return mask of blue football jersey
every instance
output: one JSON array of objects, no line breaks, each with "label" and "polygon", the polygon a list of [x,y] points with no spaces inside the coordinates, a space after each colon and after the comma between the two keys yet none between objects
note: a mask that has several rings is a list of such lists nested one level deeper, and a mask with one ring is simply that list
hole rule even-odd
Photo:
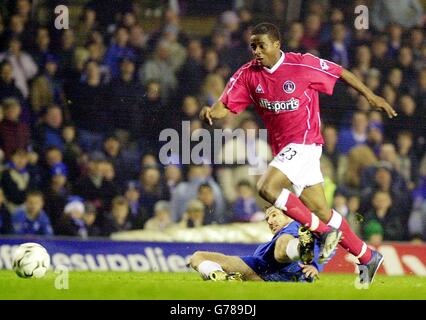
[{"label": "blue football jersey", "polygon": [[[242,256],[241,259],[263,279],[266,281],[310,281],[310,279],[306,279],[298,262],[293,262],[284,264],[276,261],[274,257],[275,242],[281,235],[286,234],[292,235],[293,237],[298,238],[298,230],[301,225],[299,222],[293,221],[283,228],[277,233],[274,236],[269,242],[259,245],[252,256]],[[312,264],[317,268],[320,273],[323,269],[323,264],[318,263],[320,248],[319,242],[315,239],[314,254],[314,260]]]}]

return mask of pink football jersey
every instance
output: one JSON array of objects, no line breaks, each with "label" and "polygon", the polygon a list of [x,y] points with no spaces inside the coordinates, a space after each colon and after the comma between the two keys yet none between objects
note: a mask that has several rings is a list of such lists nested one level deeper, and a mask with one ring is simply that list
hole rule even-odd
[{"label": "pink football jersey", "polygon": [[261,117],[268,131],[268,137],[274,156],[289,143],[308,144],[323,144],[323,139],[320,130],[319,92],[331,95],[336,81],[341,75],[342,67],[332,62],[314,56],[310,54],[303,54],[288,52],[282,52],[280,60],[270,69],[262,66],[254,60],[242,66],[230,79],[220,99],[232,113],[239,113],[245,109],[252,103]]}]

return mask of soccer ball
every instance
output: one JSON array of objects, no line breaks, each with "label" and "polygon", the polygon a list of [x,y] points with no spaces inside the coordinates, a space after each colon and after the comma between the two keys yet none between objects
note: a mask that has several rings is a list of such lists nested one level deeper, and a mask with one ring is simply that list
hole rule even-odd
[{"label": "soccer ball", "polygon": [[44,277],[46,273],[50,266],[50,257],[47,251],[44,247],[37,243],[24,243],[19,246],[16,250],[13,255],[13,268],[16,273],[19,277],[26,278],[39,278]]}]

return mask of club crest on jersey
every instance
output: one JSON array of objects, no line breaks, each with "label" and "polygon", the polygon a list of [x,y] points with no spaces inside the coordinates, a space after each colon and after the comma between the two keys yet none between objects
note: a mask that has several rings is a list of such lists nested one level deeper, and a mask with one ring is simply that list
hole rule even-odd
[{"label": "club crest on jersey", "polygon": [[295,83],[289,80],[287,80],[283,85],[283,89],[286,93],[290,94],[294,92],[296,88],[296,87]]},{"label": "club crest on jersey", "polygon": [[264,92],[262,87],[259,83],[255,91],[257,93],[264,93]]}]

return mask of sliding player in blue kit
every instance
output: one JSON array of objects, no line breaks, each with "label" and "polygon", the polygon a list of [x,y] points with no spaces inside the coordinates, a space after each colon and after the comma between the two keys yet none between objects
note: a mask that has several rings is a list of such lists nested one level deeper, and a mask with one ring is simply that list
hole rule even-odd
[{"label": "sliding player in blue kit", "polygon": [[221,253],[200,251],[195,252],[190,259],[190,266],[194,269],[199,272],[204,280],[223,281],[273,281],[296,282],[312,282],[323,269],[324,264],[329,261],[322,264],[318,263],[320,248],[320,243],[310,231],[306,229],[299,223],[286,216],[284,212],[274,207],[269,207],[265,213],[265,219],[271,231],[274,235],[271,241],[261,245],[259,245],[252,256],[228,256]]}]

